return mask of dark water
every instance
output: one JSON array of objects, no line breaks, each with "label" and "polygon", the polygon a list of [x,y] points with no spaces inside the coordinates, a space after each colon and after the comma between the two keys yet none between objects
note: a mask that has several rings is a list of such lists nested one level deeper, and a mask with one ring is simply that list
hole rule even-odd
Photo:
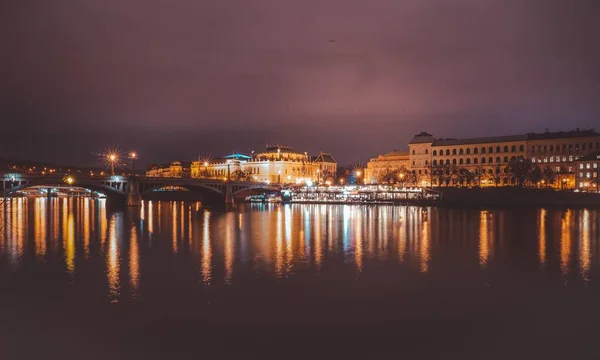
[{"label": "dark water", "polygon": [[111,211],[103,201],[84,199],[12,199],[2,205],[0,240],[0,359],[92,359],[347,358],[590,359],[600,359],[600,301],[599,212],[594,210],[541,209],[475,210],[380,206],[274,205],[241,206],[235,212],[208,212],[195,203],[169,202],[146,202],[142,209]]}]

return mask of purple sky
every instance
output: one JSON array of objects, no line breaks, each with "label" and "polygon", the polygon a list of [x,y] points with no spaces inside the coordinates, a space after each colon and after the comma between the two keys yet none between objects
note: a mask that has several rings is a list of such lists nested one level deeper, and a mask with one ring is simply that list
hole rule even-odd
[{"label": "purple sky", "polygon": [[197,154],[223,155],[235,150],[242,152],[261,148],[267,143],[285,143],[303,152],[331,151],[342,165],[405,146],[415,132],[428,131],[440,137],[460,137],[600,126],[600,1],[556,0],[261,0],[27,0],[4,2],[0,7],[0,115],[3,132],[0,155],[73,163],[93,161],[89,153],[117,143],[123,150],[138,149],[142,163],[194,158]]}]

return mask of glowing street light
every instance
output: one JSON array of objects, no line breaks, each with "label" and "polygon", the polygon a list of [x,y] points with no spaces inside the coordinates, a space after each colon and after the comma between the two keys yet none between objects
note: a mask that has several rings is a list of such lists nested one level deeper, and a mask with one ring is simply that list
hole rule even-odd
[{"label": "glowing street light", "polygon": [[107,156],[107,162],[110,164],[111,168],[111,174],[114,175],[114,165],[118,160],[118,155],[115,153],[108,153]]},{"label": "glowing street light", "polygon": [[135,166],[135,163],[138,156],[136,152],[134,151],[133,151],[129,153],[129,159],[133,160],[132,161],[132,165],[134,176],[136,172]]},{"label": "glowing street light", "polygon": [[67,184],[72,185],[74,183],[74,179],[70,176],[68,177],[67,177],[65,181],[66,181]]}]

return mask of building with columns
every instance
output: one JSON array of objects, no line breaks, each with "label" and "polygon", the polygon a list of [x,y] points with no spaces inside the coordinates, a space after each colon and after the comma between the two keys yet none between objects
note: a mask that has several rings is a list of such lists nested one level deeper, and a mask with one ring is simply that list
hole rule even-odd
[{"label": "building with columns", "polygon": [[241,154],[234,154],[204,162],[199,160],[191,163],[191,178],[216,178],[253,181],[270,183],[293,184],[324,182],[335,176],[337,169],[337,161],[328,153],[323,152],[312,158],[305,152],[297,152],[286,146],[276,145],[278,146],[267,146],[265,151],[253,152],[249,155]]}]

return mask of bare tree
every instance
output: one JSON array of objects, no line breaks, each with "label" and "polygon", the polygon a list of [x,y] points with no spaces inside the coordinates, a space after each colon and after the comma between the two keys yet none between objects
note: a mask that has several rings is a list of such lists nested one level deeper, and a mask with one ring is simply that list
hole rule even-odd
[{"label": "bare tree", "polygon": [[397,182],[399,178],[399,172],[393,169],[388,167],[378,174],[378,178],[377,179],[378,183],[392,184]]},{"label": "bare tree", "polygon": [[231,173],[230,178],[231,180],[236,181],[250,181],[252,178],[251,174],[247,171],[238,170]]},{"label": "bare tree", "polygon": [[509,166],[509,173],[516,179],[518,186],[523,187],[529,178],[533,170],[533,166],[530,160],[520,157],[514,159],[510,161]]}]

